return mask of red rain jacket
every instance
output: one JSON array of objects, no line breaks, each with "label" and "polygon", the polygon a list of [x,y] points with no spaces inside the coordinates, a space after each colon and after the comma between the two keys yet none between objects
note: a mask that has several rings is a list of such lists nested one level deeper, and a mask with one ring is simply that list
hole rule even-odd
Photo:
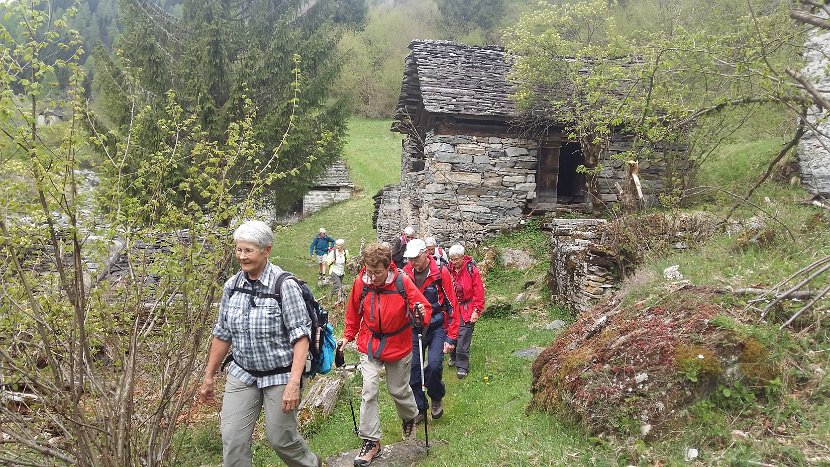
[{"label": "red rain jacket", "polygon": [[[434,312],[436,305],[442,304],[448,299],[453,314],[447,314],[446,307],[444,310],[445,315],[443,325],[447,337],[451,344],[455,345],[460,325],[460,312],[451,275],[448,267],[439,267],[433,257],[429,256],[430,260],[429,268],[430,272],[424,282],[418,289],[423,293],[433,283],[440,282],[440,288],[436,283],[438,302],[432,303]],[[414,281],[415,272],[411,261],[402,270]]]},{"label": "red rain jacket", "polygon": [[468,265],[473,259],[469,256],[464,256],[460,267],[456,269],[454,263],[449,263],[449,269],[452,277],[463,322],[469,322],[473,311],[478,310],[481,314],[484,309],[484,286],[478,269],[476,265],[472,264],[472,276],[468,270]]},{"label": "red rain jacket", "polygon": [[[411,318],[413,314],[413,308],[416,303],[423,303],[424,323],[430,323],[432,308],[430,304],[408,276],[399,270],[390,267],[386,282],[381,288],[375,287],[363,269],[356,277],[346,307],[344,333],[345,341],[352,341],[357,335],[357,346],[359,352],[368,354],[370,341],[372,354],[380,350],[379,356],[373,357],[383,361],[395,361],[399,360],[412,352]],[[402,281],[408,301],[409,310],[405,309],[405,299],[397,291],[396,278],[398,274],[402,274]],[[378,333],[387,335],[384,347],[380,349],[380,339]],[[361,301],[364,285],[367,285],[367,293]]]}]

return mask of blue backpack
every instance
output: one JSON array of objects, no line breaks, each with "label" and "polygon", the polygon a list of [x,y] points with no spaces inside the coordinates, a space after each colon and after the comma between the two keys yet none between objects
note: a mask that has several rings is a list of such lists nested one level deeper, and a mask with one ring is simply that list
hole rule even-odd
[{"label": "blue backpack", "polygon": [[[319,374],[327,374],[331,369],[334,362],[336,343],[332,327],[328,320],[328,314],[315,298],[307,284],[289,272],[283,272],[277,278],[274,285],[274,293],[257,294],[263,298],[275,298],[282,308],[282,301],[280,293],[283,282],[287,279],[293,279],[300,288],[308,315],[311,320],[311,333],[309,345],[309,351],[304,376],[313,377]],[[242,369],[256,377],[261,377],[291,372],[291,365],[284,367],[280,367],[266,371],[257,371]],[[234,287],[230,292],[231,297],[235,292],[251,294],[250,290],[236,287],[242,274],[240,271],[234,281]],[[231,352],[226,358],[223,364],[223,368],[234,358]]]}]

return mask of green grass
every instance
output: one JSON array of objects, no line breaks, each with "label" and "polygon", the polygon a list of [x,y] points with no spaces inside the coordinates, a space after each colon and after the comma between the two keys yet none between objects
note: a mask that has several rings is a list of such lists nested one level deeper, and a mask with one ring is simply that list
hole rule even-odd
[{"label": "green grass", "polygon": [[372,216],[374,209],[372,196],[385,185],[397,183],[400,177],[401,135],[389,131],[390,121],[355,118],[350,121],[348,139],[344,152],[344,158],[353,181],[358,189],[354,197],[347,201],[324,209],[297,224],[276,230],[272,259],[276,264],[309,282],[316,282],[317,266],[309,255],[309,245],[321,226],[325,227],[332,238],[343,238],[346,242],[346,248],[353,255],[357,255],[362,241],[368,243],[376,241],[376,233],[372,226]]}]

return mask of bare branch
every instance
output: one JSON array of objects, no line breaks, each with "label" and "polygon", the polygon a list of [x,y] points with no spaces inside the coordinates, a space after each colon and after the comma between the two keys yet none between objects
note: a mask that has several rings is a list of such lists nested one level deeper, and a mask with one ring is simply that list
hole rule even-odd
[{"label": "bare branch", "polygon": [[823,96],[820,91],[813,86],[804,76],[786,67],[785,73],[800,84],[811,96],[816,105],[825,110],[830,110],[830,101]]},{"label": "bare branch", "polygon": [[830,22],[825,18],[818,16],[798,11],[790,11],[790,18],[797,21],[824,29],[830,30]]},{"label": "bare branch", "polygon": [[816,303],[830,292],[830,284],[815,295],[815,296],[812,300],[794,314],[793,314],[791,318],[781,325],[780,328],[782,329],[789,325],[796,319],[805,311],[811,308]]}]

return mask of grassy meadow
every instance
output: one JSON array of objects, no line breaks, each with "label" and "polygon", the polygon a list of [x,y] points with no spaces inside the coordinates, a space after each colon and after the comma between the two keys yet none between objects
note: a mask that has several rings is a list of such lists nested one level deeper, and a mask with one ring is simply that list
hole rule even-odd
[{"label": "grassy meadow", "polygon": [[373,197],[384,185],[398,183],[400,176],[401,134],[389,132],[390,121],[355,118],[350,121],[348,138],[344,151],[344,159],[357,192],[350,200],[327,208],[294,225],[276,230],[272,259],[276,263],[310,283],[316,282],[317,267],[309,254],[309,245],[321,226],[334,238],[343,238],[346,242],[346,248],[353,256],[359,253],[361,241],[368,243],[376,240],[376,233],[372,227]]}]

